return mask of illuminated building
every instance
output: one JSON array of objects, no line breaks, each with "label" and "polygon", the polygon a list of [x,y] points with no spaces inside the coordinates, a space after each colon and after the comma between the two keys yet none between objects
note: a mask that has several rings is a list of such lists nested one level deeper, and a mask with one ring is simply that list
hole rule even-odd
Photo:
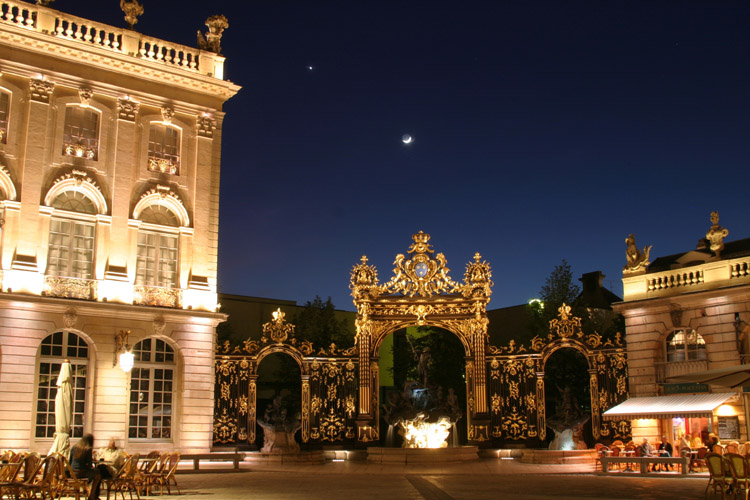
[{"label": "illuminated building", "polygon": [[742,390],[696,382],[704,372],[748,363],[750,308],[750,238],[724,243],[728,230],[718,225],[718,213],[712,213],[711,218],[712,225],[695,250],[658,258],[649,263],[650,246],[639,250],[632,235],[628,239],[628,258],[623,277],[624,301],[612,306],[625,317],[628,354],[630,400],[618,410],[620,418],[631,418],[633,437],[637,442],[644,437],[659,441],[662,436],[675,442],[683,432],[705,435],[710,432],[718,434],[723,441],[747,441],[747,399]]},{"label": "illuminated building", "polygon": [[[212,442],[214,346],[215,326],[226,317],[217,311],[216,283],[222,105],[240,89],[223,78],[224,59],[219,52],[219,41],[227,20],[218,15],[208,19],[209,32],[199,50],[69,15],[41,5],[6,0],[0,19],[0,203],[3,220],[0,253],[2,279],[0,329],[0,399],[5,407],[0,418],[0,447],[47,452],[54,432],[54,382],[62,359],[70,357],[75,373],[73,439],[91,431],[100,443],[112,436],[129,451],[164,449],[208,451]],[[128,349],[135,355],[133,369],[127,374],[119,367],[119,355]],[[131,25],[137,20],[131,10],[126,18]],[[123,2],[125,11],[138,2]]]}]

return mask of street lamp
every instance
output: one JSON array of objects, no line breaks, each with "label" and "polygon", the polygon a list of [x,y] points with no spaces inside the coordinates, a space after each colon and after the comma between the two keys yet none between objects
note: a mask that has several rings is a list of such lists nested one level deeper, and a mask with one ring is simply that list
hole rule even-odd
[{"label": "street lamp", "polygon": [[[116,366],[119,358],[120,368],[126,373],[130,372],[134,365],[134,354],[130,352],[130,348],[127,342],[130,331],[128,330],[122,330],[115,334],[115,346],[113,363],[113,367]],[[120,354],[118,359],[118,353]]]}]

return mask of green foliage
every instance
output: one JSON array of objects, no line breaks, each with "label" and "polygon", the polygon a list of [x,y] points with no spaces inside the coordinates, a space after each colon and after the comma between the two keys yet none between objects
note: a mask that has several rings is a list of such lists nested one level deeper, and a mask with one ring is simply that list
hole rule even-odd
[{"label": "green foliage", "polygon": [[[465,405],[465,352],[461,341],[453,334],[443,329],[431,327],[418,327],[416,335],[409,335],[409,339],[418,353],[429,346],[431,358],[431,362],[428,374],[429,385],[443,388],[445,394],[449,388],[453,388],[460,401]],[[402,389],[407,380],[419,381],[418,368],[418,361],[407,338],[407,330],[400,330],[394,334],[393,353],[394,361],[393,374],[395,388]]]},{"label": "green foliage", "polygon": [[293,358],[283,353],[274,353],[265,357],[261,362],[258,368],[258,390],[267,396],[264,400],[265,405],[257,407],[261,417],[267,403],[268,405],[276,394],[282,396],[282,407],[287,409],[289,416],[296,415],[300,411],[301,393],[301,375],[299,366]]},{"label": "green foliage", "polygon": [[558,316],[560,306],[564,303],[571,306],[573,314],[580,317],[586,317],[585,310],[583,315],[578,309],[576,300],[581,290],[574,280],[570,266],[564,258],[559,266],[558,264],[547,278],[539,293],[541,302],[536,302],[529,305],[529,312],[532,316],[532,327],[534,335],[545,336],[549,330],[549,322]]},{"label": "green foliage", "polygon": [[222,345],[225,341],[229,340],[231,341],[234,334],[234,330],[232,325],[229,320],[221,323],[216,327],[217,339],[217,345]]},{"label": "green foliage", "polygon": [[316,348],[328,348],[332,342],[340,348],[347,348],[353,346],[353,336],[348,330],[346,321],[336,318],[335,309],[330,297],[325,302],[317,295],[314,300],[306,303],[303,309],[298,312],[291,321],[295,326],[295,335],[298,339],[311,341]]}]

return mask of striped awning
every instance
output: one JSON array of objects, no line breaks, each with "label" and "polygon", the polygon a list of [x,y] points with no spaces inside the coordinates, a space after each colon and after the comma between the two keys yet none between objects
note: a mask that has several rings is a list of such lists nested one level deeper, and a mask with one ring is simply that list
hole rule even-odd
[{"label": "striped awning", "polygon": [[714,409],[730,399],[736,396],[736,393],[707,393],[705,394],[687,394],[668,396],[631,398],[624,402],[604,412],[603,416],[604,420],[625,420],[646,419],[710,417]]}]

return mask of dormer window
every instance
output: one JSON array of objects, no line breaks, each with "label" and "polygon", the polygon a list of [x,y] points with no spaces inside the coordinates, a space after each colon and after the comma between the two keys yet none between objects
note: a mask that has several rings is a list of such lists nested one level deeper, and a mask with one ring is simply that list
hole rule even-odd
[{"label": "dormer window", "polygon": [[179,173],[180,151],[180,144],[181,134],[179,128],[163,123],[151,123],[149,130],[148,157],[148,170],[175,175]]},{"label": "dormer window", "polygon": [[666,344],[667,362],[674,362],[698,360],[706,360],[706,346],[703,337],[694,330],[684,330],[682,329],[673,331],[666,339]]},{"label": "dormer window", "polygon": [[98,160],[99,130],[99,113],[92,108],[80,106],[68,106],[66,109],[63,140],[63,155],[95,160]]}]

